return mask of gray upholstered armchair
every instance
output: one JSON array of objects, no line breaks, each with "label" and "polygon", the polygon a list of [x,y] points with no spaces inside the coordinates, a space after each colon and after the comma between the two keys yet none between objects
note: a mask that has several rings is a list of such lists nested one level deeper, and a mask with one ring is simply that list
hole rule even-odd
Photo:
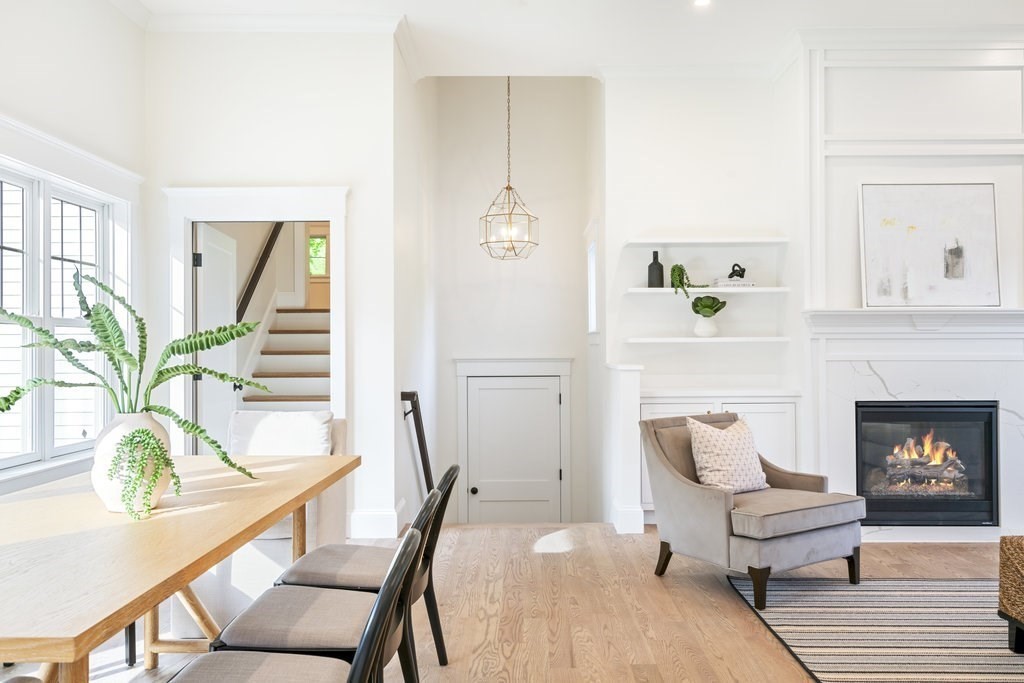
[{"label": "gray upholstered armchair", "polygon": [[[639,422],[656,510],[657,525],[661,543],[655,575],[663,575],[674,552],[751,575],[757,610],[765,607],[769,574],[840,557],[847,559],[850,583],[859,583],[860,520],[865,516],[865,501],[859,496],[827,492],[827,477],[793,472],[774,466],[762,457],[761,462],[770,488],[740,493],[699,484],[686,417],[667,417]],[[734,413],[693,416],[696,420],[723,429],[737,420]]]}]

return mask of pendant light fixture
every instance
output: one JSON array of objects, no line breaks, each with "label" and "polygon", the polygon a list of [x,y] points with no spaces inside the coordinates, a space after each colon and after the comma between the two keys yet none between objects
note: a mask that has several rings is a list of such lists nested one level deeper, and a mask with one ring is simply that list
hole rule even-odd
[{"label": "pendant light fixture", "polygon": [[526,259],[539,244],[539,220],[526,206],[515,189],[511,186],[511,98],[510,77],[506,77],[507,141],[506,151],[507,161],[506,186],[499,191],[486,212],[479,220],[480,234],[480,246],[493,258],[503,260]]}]

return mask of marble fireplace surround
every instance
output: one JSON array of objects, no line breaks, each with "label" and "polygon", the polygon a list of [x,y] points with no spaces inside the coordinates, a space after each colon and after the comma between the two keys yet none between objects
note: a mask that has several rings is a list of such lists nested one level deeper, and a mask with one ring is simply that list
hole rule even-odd
[{"label": "marble fireplace surround", "polygon": [[856,493],[855,401],[942,400],[999,400],[998,429],[1000,527],[863,527],[864,541],[995,541],[1000,535],[1024,533],[1024,309],[874,310],[866,309],[805,311],[804,316],[810,331],[810,356],[809,429],[801,469],[827,474],[832,491]]}]

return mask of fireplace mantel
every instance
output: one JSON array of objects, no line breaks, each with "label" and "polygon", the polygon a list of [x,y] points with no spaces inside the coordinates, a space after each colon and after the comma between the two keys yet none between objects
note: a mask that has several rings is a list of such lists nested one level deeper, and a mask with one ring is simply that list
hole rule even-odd
[{"label": "fireplace mantel", "polygon": [[945,309],[923,308],[891,309],[834,309],[804,310],[803,315],[813,338],[841,337],[861,337],[916,336],[923,335],[991,338],[995,337],[1010,338],[1024,337],[1024,308],[953,308]]}]

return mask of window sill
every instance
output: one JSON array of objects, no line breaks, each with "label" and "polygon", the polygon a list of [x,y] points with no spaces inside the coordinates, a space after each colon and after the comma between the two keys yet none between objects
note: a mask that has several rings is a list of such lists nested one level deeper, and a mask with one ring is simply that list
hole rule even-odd
[{"label": "window sill", "polygon": [[13,468],[8,472],[0,471],[0,495],[14,492],[88,471],[92,465],[93,451],[89,450],[65,455],[53,460]]}]

